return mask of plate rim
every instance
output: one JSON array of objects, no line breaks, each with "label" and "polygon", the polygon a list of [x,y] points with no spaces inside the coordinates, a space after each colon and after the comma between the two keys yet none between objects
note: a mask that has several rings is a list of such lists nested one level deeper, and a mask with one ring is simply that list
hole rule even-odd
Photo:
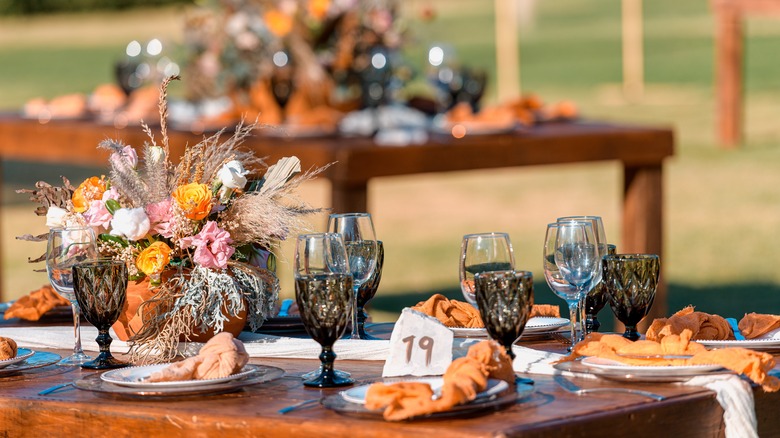
[{"label": "plate rim", "polygon": [[173,363],[161,363],[163,364],[144,365],[140,365],[111,370],[105,372],[100,374],[100,379],[104,382],[119,386],[141,389],[183,388],[184,387],[200,387],[223,383],[247,377],[257,372],[260,368],[253,364],[247,364],[238,372],[222,378],[190,380],[182,381],[151,382],[135,381],[122,381],[111,378],[111,374],[119,374],[134,369],[139,370],[143,368],[151,369],[155,372],[172,364]]},{"label": "plate rim", "polygon": [[[353,387],[339,392],[340,395],[348,402],[363,405],[365,404],[365,399],[360,399],[348,395],[347,393],[362,388],[367,388],[376,383],[385,383],[389,384],[403,382],[410,382],[429,383],[435,392],[434,386],[429,382],[442,382],[438,387],[443,386],[443,376],[430,376],[426,377],[413,378],[415,377],[396,379],[398,378],[391,378]],[[499,379],[490,378],[488,381],[488,389],[477,394],[477,399],[491,396],[505,391],[510,387],[506,381]],[[495,382],[493,387],[490,387],[490,382]],[[481,398],[479,394],[483,394]]]},{"label": "plate rim", "polygon": [[[709,365],[705,364],[674,366],[676,365],[631,365],[610,359],[593,356],[588,356],[582,359],[581,363],[589,368],[596,368],[601,370],[625,372],[632,372],[636,374],[651,374],[660,372],[671,375],[686,375],[694,376],[701,372],[708,372],[722,369],[723,365]],[[596,360],[607,361],[612,363],[592,363]]]},{"label": "plate rim", "polygon": [[[12,358],[7,359],[3,360],[0,360],[0,369],[3,369],[11,365],[22,362],[33,356],[36,352],[34,350],[22,347],[17,347],[17,355]],[[27,353],[20,354],[18,353],[24,349]]]}]

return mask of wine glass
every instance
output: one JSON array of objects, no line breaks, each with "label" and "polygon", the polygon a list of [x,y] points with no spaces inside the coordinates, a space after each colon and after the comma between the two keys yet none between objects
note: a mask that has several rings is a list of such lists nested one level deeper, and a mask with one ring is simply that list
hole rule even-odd
[{"label": "wine glass", "polygon": [[[601,279],[587,295],[584,302],[586,319],[585,322],[586,333],[594,332],[598,332],[600,327],[600,323],[597,318],[597,315],[605,305],[607,303],[608,299],[602,275]],[[611,244],[607,244],[608,254],[612,255],[616,254],[616,246]]]},{"label": "wine glass", "polygon": [[304,327],[308,334],[322,346],[320,374],[313,379],[305,381],[303,385],[322,388],[344,386],[354,383],[353,379],[336,374],[333,366],[336,355],[333,351],[333,345],[343,334],[347,325],[347,316],[354,302],[353,287],[353,278],[349,269],[347,254],[341,236],[336,233],[298,235],[295,253],[295,278],[296,300]]},{"label": "wine glass", "polygon": [[[572,350],[577,341],[576,327],[580,296],[583,288],[593,278],[595,267],[588,271],[580,263],[578,267],[575,255],[576,236],[584,237],[588,236],[593,240],[592,226],[584,221],[577,223],[552,223],[547,225],[543,254],[543,265],[545,278],[550,288],[556,295],[565,300],[569,308],[571,345],[568,351]],[[596,257],[595,245],[591,245],[590,250],[584,249],[595,261]],[[570,239],[569,247],[563,246],[568,244],[566,239]],[[589,235],[586,230],[590,230]]]},{"label": "wine glass", "polygon": [[112,339],[109,333],[109,329],[118,319],[122,311],[126,299],[128,276],[125,262],[108,259],[83,262],[73,266],[72,271],[75,296],[85,318],[100,331],[96,340],[100,349],[100,353],[94,360],[81,364],[81,368],[98,369],[98,370],[124,367],[130,365],[113,357],[110,352],[110,346]]},{"label": "wine glass", "polygon": [[80,333],[80,310],[74,291],[72,268],[76,264],[84,261],[96,259],[98,255],[95,236],[93,229],[89,227],[66,227],[64,228],[53,228],[49,231],[46,258],[47,274],[52,287],[61,295],[70,301],[73,315],[75,343],[72,355],[61,360],[58,364],[73,366],[80,365],[92,359],[82,351]]},{"label": "wine glass", "polygon": [[529,316],[533,298],[533,276],[531,272],[525,271],[510,271],[495,271],[476,273],[474,279],[476,301],[487,331],[491,338],[499,342],[506,350],[511,359],[515,360],[515,355],[512,349],[512,345],[521,335]]},{"label": "wine glass", "polygon": [[[600,259],[607,254],[608,250],[607,241],[602,220],[600,216],[595,216],[581,215],[579,216],[571,216],[559,217],[556,222],[560,223],[586,221],[591,223],[594,231]],[[599,268],[590,285],[580,299],[579,314],[581,329],[581,337],[590,332],[588,329],[587,319],[586,299],[592,289],[601,282],[601,269]]]},{"label": "wine glass", "polygon": [[384,249],[382,241],[377,241],[377,258],[375,270],[366,282],[359,287],[356,304],[357,306],[357,316],[358,332],[360,339],[375,340],[381,339],[370,335],[365,332],[365,322],[368,316],[364,310],[365,305],[374,297],[378,288],[381,279],[384,257]]},{"label": "wine glass", "polygon": [[474,275],[481,272],[514,270],[514,259],[512,246],[508,234],[499,232],[471,234],[463,236],[459,269],[461,289],[464,297],[468,302],[476,307],[476,302],[474,286]]},{"label": "wine glass", "polygon": [[618,320],[622,322],[626,327],[623,337],[634,341],[640,338],[636,326],[648,313],[652,305],[657,288],[660,270],[660,260],[658,255],[650,254],[617,254],[605,256],[603,263],[603,280],[609,299],[610,306]]},{"label": "wine glass", "polygon": [[[377,243],[370,213],[344,213],[344,214],[330,214],[328,228],[329,232],[339,233],[342,237],[348,258],[349,269],[353,276],[353,304],[357,302],[360,287],[367,282],[376,268],[377,260]],[[358,305],[353,305],[351,324],[351,339],[361,339],[358,330]]]}]

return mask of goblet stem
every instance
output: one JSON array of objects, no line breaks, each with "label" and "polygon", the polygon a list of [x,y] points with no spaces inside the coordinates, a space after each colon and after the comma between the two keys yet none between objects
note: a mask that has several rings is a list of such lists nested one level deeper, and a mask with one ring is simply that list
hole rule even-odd
[{"label": "goblet stem", "polygon": [[632,341],[636,341],[640,339],[640,335],[637,330],[636,325],[626,325],[626,329],[623,335],[623,337],[628,339]]},{"label": "goblet stem", "polygon": [[324,388],[350,385],[354,383],[354,380],[349,378],[340,377],[334,367],[334,363],[336,356],[332,349],[332,346],[323,346],[322,351],[319,357],[321,361],[321,373],[313,380],[304,382],[304,386]]},{"label": "goblet stem", "polygon": [[570,320],[570,327],[571,345],[566,350],[570,352],[573,351],[575,346],[577,342],[577,337],[576,328],[577,322],[576,320],[578,312],[579,304],[579,300],[572,300],[567,302],[569,308]]},{"label": "goblet stem", "polygon": [[73,316],[74,330],[75,343],[73,351],[74,355],[83,354],[80,335],[80,309],[76,303],[71,303]]},{"label": "goblet stem", "polygon": [[357,321],[359,320],[358,311],[362,312],[362,308],[359,308],[357,305],[360,285],[353,285],[353,295],[354,301],[353,310],[351,316],[351,332],[350,339],[361,339],[361,338],[358,326],[359,322]]}]

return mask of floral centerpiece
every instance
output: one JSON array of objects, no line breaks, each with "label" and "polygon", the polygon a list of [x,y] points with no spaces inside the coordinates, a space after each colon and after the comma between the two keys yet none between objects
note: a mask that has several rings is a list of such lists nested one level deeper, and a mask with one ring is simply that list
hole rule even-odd
[{"label": "floral centerpiece", "polygon": [[[148,125],[142,125],[150,140],[142,148],[142,161],[133,147],[114,140],[104,140],[98,147],[110,151],[110,176],[91,176],[75,188],[64,176],[62,185],[57,187],[40,181],[33,190],[20,190],[42,205],[35,212],[45,216],[48,227],[86,225],[95,229],[100,255],[126,261],[132,279],[150,291],[138,310],[140,324],[129,339],[134,361],[168,361],[175,355],[179,339],[187,339],[200,332],[221,332],[228,319],[244,312],[253,331],[271,314],[278,296],[278,281],[268,265],[273,263],[272,251],[290,232],[303,226],[302,216],[321,210],[307,206],[291,196],[294,189],[325,169],[314,168],[302,173],[299,160],[290,156],[269,167],[262,178],[251,180],[251,176],[266,166],[264,161],[240,146],[255,128],[254,124],[238,126],[230,138],[220,142],[222,131],[187,149],[177,164],[170,162],[166,98],[170,77],[163,82],[160,95],[161,137],[159,144]],[[45,240],[47,235],[27,236],[21,237],[28,240]]]}]

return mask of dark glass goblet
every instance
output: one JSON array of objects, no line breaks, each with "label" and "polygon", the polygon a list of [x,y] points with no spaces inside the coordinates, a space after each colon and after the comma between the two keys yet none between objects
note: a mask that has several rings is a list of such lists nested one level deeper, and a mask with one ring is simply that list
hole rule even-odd
[{"label": "dark glass goblet", "polygon": [[357,301],[357,314],[358,334],[360,339],[373,340],[380,339],[365,333],[365,322],[368,316],[364,309],[365,305],[374,297],[378,288],[381,279],[384,256],[383,241],[377,241],[377,259],[375,269],[366,282],[358,288]]},{"label": "dark glass goblet", "polygon": [[353,384],[355,380],[337,375],[334,369],[334,363],[336,355],[333,351],[333,344],[344,334],[351,308],[352,290],[352,275],[344,273],[320,273],[316,274],[297,276],[295,280],[296,290],[296,299],[305,330],[312,338],[322,346],[322,352],[319,357],[322,364],[320,374],[312,380],[303,382],[305,386],[324,388],[344,386]]},{"label": "dark glass goblet", "polygon": [[640,336],[635,327],[648,313],[653,303],[660,273],[660,260],[658,255],[648,254],[618,254],[605,256],[603,260],[603,280],[610,305],[617,319],[627,327],[623,336],[633,341],[638,340]]},{"label": "dark glass goblet", "polygon": [[531,272],[525,271],[489,271],[476,274],[474,278],[476,299],[477,305],[489,336],[501,344],[505,349],[510,358],[514,360],[515,356],[512,350],[512,345],[521,335],[529,316],[533,297],[533,276]]},{"label": "dark glass goblet", "polygon": [[121,313],[126,298],[128,274],[125,262],[112,260],[96,260],[77,264],[72,267],[73,276],[74,292],[82,313],[86,320],[98,328],[99,334],[96,340],[100,348],[100,354],[93,360],[82,364],[81,368],[98,369],[106,369],[123,367],[130,365],[113,357],[110,352],[110,346],[112,339],[109,333],[109,329],[117,320]]},{"label": "dark glass goblet", "polygon": [[[597,332],[601,325],[597,318],[597,315],[606,304],[608,299],[602,276],[602,278],[597,285],[589,292],[585,298],[585,305],[586,319],[585,323],[586,333]],[[608,243],[608,254],[612,255],[616,255],[616,246]]]}]

